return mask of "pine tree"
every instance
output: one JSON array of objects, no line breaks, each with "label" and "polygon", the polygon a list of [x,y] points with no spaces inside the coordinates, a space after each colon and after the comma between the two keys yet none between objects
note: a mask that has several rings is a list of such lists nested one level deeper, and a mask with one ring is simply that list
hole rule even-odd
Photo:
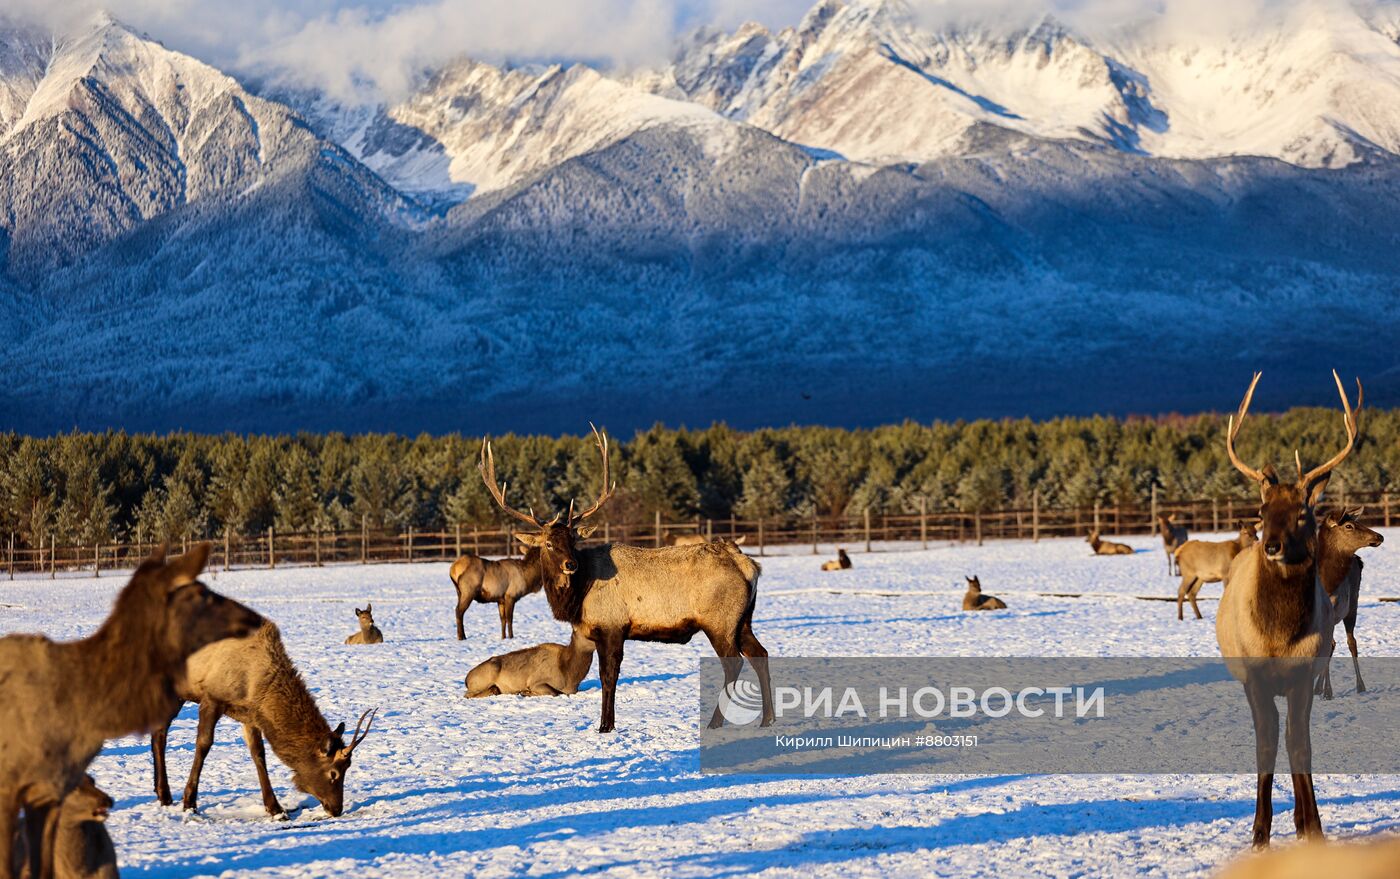
[{"label": "pine tree", "polygon": [[276,529],[285,532],[303,532],[315,530],[322,520],[322,510],[317,493],[313,459],[302,445],[294,443],[282,454],[277,463],[277,482],[274,494]]},{"label": "pine tree", "polygon": [[736,509],[740,516],[751,519],[774,519],[787,511],[792,499],[792,478],[774,450],[766,449],[754,455],[745,470],[743,480],[743,493]]}]

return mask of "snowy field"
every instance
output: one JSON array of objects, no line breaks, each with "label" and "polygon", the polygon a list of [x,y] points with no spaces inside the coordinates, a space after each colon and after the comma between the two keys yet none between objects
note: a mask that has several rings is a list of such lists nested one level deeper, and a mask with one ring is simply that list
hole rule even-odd
[{"label": "snowy field", "polygon": [[[777,779],[701,775],[698,768],[697,666],[710,649],[702,636],[685,647],[628,643],[618,695],[618,733],[598,736],[599,688],[595,668],[576,697],[463,699],[463,677],[475,663],[502,650],[494,606],[475,606],[467,616],[468,641],[454,640],[453,592],[444,563],[217,573],[208,582],[273,618],[332,726],[380,705],[379,722],[356,754],[346,785],[347,812],[336,820],[290,786],[290,772],[270,759],[274,785],[294,818],[278,823],[263,814],[256,779],[237,725],[225,719],[204,773],[198,815],[154,804],[148,743],[134,738],[113,742],[94,764],[93,774],[118,803],[109,823],[125,877],[248,876],[558,876],[586,871],[622,876],[1207,876],[1246,848],[1253,811],[1252,776],[901,776]],[[1203,621],[1177,622],[1174,604],[1135,600],[1132,595],[1176,595],[1157,539],[1130,538],[1135,556],[1094,558],[1080,539],[854,554],[852,571],[823,574],[810,554],[765,558],[754,630],[774,655],[1073,655],[1213,655],[1215,601],[1202,601]],[[122,578],[0,581],[0,632],[41,631],[62,640],[83,636],[99,624]],[[1400,830],[1400,777],[1319,776],[1317,786],[1325,828],[1334,839]],[[1400,575],[1388,545],[1369,553],[1358,632],[1363,655],[1400,655],[1400,606],[1376,601],[1400,593]],[[538,594],[516,607],[516,647],[568,637]],[[171,778],[177,801],[193,752],[195,710],[188,705],[171,734]],[[962,614],[963,574],[980,574],[985,591],[1006,599],[1011,609],[993,614]],[[367,648],[342,645],[356,625],[352,607],[370,600],[388,643]],[[1276,792],[1275,839],[1292,837],[1291,792],[1285,778]],[[1084,593],[1081,598],[1041,597],[1037,592]]]}]

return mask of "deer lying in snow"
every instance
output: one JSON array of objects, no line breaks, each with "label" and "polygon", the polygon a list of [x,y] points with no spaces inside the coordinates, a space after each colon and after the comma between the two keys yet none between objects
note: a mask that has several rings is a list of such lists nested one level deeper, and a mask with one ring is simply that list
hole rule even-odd
[{"label": "deer lying in snow", "polygon": [[[609,478],[608,440],[594,429],[594,438],[602,458],[602,492],[591,507],[576,515],[572,506],[548,520],[510,508],[496,479],[491,445],[484,441],[480,468],[485,484],[501,510],[532,527],[535,532],[520,538],[539,551],[533,558],[554,616],[570,624],[577,636],[597,645],[602,689],[600,733],[614,730],[615,693],[626,640],[686,643],[698,632],[704,632],[724,666],[727,685],[737,679],[744,656],[750,659],[761,685],[764,725],[774,722],[773,703],[766,651],[751,629],[760,567],[730,539],[690,547],[641,548],[611,543],[579,550],[577,543],[595,529],[582,523],[600,509],[616,488]],[[723,722],[717,708],[710,723],[716,727]]]},{"label": "deer lying in snow", "polygon": [[[91,775],[85,775],[83,781],[66,796],[58,808],[58,821],[54,845],[55,856],[54,871],[55,879],[117,879],[118,873],[114,846],[104,825],[113,803],[111,797],[97,787]],[[18,875],[26,877],[31,875],[24,867],[27,851],[25,822],[20,821],[20,832],[16,834],[13,870]]]},{"label": "deer lying in snow", "polygon": [[[344,781],[355,749],[368,733],[377,709],[362,713],[349,746],[344,741],[344,722],[332,731],[286,652],[277,627],[268,620],[248,638],[214,643],[190,657],[187,678],[176,691],[181,699],[199,704],[196,752],[181,804],[185,810],[196,810],[199,781],[205,759],[213,743],[216,723],[226,714],[243,724],[244,737],[256,768],[265,809],[272,816],[286,815],[271,787],[266,767],[264,736],[282,762],[292,769],[295,787],[315,797],[333,818],[343,813]],[[178,703],[151,737],[156,793],[163,806],[172,803],[164,757],[169,728],[180,707]]]},{"label": "deer lying in snow", "polygon": [[77,642],[57,643],[39,635],[10,635],[0,639],[0,879],[13,879],[13,841],[21,808],[26,814],[30,877],[48,879],[54,875],[60,802],[82,782],[86,769],[106,740],[148,731],[168,717],[176,682],[184,675],[187,656],[212,642],[244,636],[262,621],[252,610],[209,590],[198,578],[209,556],[210,545],[201,542],[188,553],[167,562],[163,546],[141,564],[116,599],[110,615],[94,635]]},{"label": "deer lying in snow", "polygon": [[967,611],[976,611],[1006,609],[1007,605],[1001,600],[993,596],[982,594],[979,577],[966,577],[968,588],[963,600],[962,610]]},{"label": "deer lying in snow", "polygon": [[[1316,509],[1333,472],[1355,449],[1359,426],[1339,377],[1332,373],[1342,402],[1347,445],[1328,461],[1305,473],[1297,455],[1298,477],[1294,483],[1283,482],[1272,466],[1254,470],[1236,455],[1235,442],[1260,376],[1256,374],[1227,431],[1226,448],[1231,464],[1261,487],[1261,539],[1233,559],[1216,620],[1217,642],[1230,673],[1243,684],[1253,718],[1258,772],[1253,840],[1255,849],[1269,846],[1273,814],[1272,791],[1278,746],[1279,718],[1276,696],[1287,698],[1286,745],[1294,792],[1294,821],[1299,838],[1322,839],[1323,833],[1311,772],[1311,713],[1314,683],[1325,663],[1333,625],[1332,607],[1320,581]],[[1364,395],[1358,380],[1358,411]]]},{"label": "deer lying in snow", "polygon": [[355,612],[360,627],[359,631],[347,637],[344,643],[348,645],[371,644],[383,643],[384,639],[381,630],[375,625],[372,613],[372,602],[363,611],[356,607]]},{"label": "deer lying in snow", "polygon": [[852,563],[848,555],[844,549],[838,549],[838,559],[825,562],[821,565],[821,571],[833,571],[851,569]]},{"label": "deer lying in snow", "polygon": [[1180,547],[1188,541],[1189,537],[1188,530],[1183,526],[1176,523],[1175,515],[1159,514],[1159,531],[1163,540],[1164,549],[1167,555],[1169,574],[1180,575],[1180,565],[1176,558],[1176,554]]},{"label": "deer lying in snow", "polygon": [[1358,523],[1362,509],[1329,512],[1319,524],[1318,575],[1333,607],[1332,639],[1327,653],[1329,660],[1314,691],[1327,699],[1333,698],[1330,677],[1330,659],[1336,649],[1335,628],[1338,623],[1344,623],[1357,681],[1357,693],[1366,691],[1360,671],[1358,653],[1354,632],[1363,566],[1362,560],[1355,553],[1362,548],[1381,546],[1384,536]]},{"label": "deer lying in snow", "polygon": [[1190,540],[1178,548],[1176,554],[1179,569],[1182,573],[1177,600],[1179,621],[1184,619],[1183,601],[1189,599],[1197,620],[1202,618],[1197,602],[1197,597],[1203,585],[1210,583],[1225,582],[1234,558],[1257,541],[1254,524],[1241,521],[1239,533],[1235,539],[1227,541],[1212,541]]},{"label": "deer lying in snow", "polygon": [[490,658],[473,668],[465,678],[467,698],[510,694],[533,696],[570,695],[576,693],[579,685],[591,668],[595,645],[582,637],[575,631],[568,645],[548,643]]},{"label": "deer lying in snow", "polygon": [[1095,555],[1120,555],[1133,554],[1134,550],[1129,545],[1102,540],[1098,531],[1091,531],[1086,539]]}]

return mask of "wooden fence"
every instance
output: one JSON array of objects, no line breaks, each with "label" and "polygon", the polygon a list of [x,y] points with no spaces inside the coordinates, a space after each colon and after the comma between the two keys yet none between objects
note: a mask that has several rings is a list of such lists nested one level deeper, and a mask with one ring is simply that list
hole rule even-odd
[{"label": "wooden fence", "polygon": [[[877,544],[899,543],[919,545],[1084,536],[1092,528],[1110,536],[1155,533],[1158,513],[1171,514],[1192,533],[1233,530],[1239,519],[1253,516],[1257,506],[1242,501],[1205,499],[1153,502],[1147,505],[1104,505],[1069,510],[1044,508],[1036,496],[1028,506],[984,512],[923,511],[911,514],[765,519],[697,519],[685,522],[664,522],[659,515],[646,524],[603,524],[595,538],[645,546],[660,546],[681,534],[699,534],[709,538],[744,538],[747,550],[763,556],[769,547],[810,547],[813,553],[834,544],[876,552]],[[210,567],[221,570],[353,563],[448,562],[467,552],[498,557],[520,552],[511,528],[456,526],[444,531],[382,531],[363,527],[350,531],[281,533],[271,529],[256,535],[214,537]],[[98,545],[57,545],[41,538],[38,546],[24,546],[11,533],[4,551],[4,564],[10,580],[18,574],[82,573],[100,576],[103,571],[130,570],[154,547],[149,543],[106,543]],[[1390,527],[1392,523],[1392,496],[1376,493],[1353,493],[1337,503],[1368,506],[1368,522]]]}]

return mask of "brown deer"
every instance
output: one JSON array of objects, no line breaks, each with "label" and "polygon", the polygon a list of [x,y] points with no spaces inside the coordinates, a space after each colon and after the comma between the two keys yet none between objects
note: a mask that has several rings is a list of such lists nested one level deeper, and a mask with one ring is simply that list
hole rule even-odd
[{"label": "brown deer", "polygon": [[1379,533],[1360,524],[1361,509],[1328,512],[1320,523],[1318,563],[1319,577],[1333,607],[1333,634],[1328,651],[1328,661],[1315,692],[1327,699],[1333,699],[1330,676],[1330,660],[1336,649],[1335,628],[1338,623],[1344,623],[1357,681],[1357,693],[1365,692],[1354,633],[1363,567],[1363,561],[1355,554],[1360,548],[1379,547],[1385,539]]},{"label": "brown deer", "polygon": [[[1256,373],[1226,433],[1227,456],[1235,468],[1261,486],[1261,540],[1233,559],[1216,621],[1217,643],[1232,675],[1243,684],[1253,716],[1258,772],[1253,844],[1258,849],[1269,845],[1272,821],[1272,785],[1278,747],[1279,714],[1274,699],[1281,694],[1287,701],[1286,742],[1294,791],[1294,819],[1299,838],[1322,838],[1323,832],[1312,780],[1310,722],[1314,684],[1331,639],[1332,609],[1318,576],[1318,544],[1315,511],[1332,473],[1354,450],[1358,434],[1357,419],[1335,370],[1333,374],[1344,410],[1346,446],[1330,460],[1305,473],[1297,456],[1298,478],[1293,484],[1283,482],[1271,465],[1259,470],[1246,465],[1235,452],[1235,439],[1245,419],[1260,375]],[[1358,379],[1358,410],[1364,394]]]},{"label": "brown deer", "polygon": [[968,587],[963,600],[962,610],[967,611],[982,611],[1006,609],[1007,605],[1000,599],[993,596],[983,594],[981,590],[980,578],[976,577],[965,577]]},{"label": "brown deer", "polygon": [[1090,544],[1095,555],[1127,555],[1135,553],[1132,547],[1125,544],[1102,540],[1098,531],[1089,531],[1086,542]]},{"label": "brown deer", "polygon": [[548,643],[490,658],[473,668],[465,677],[466,696],[470,698],[508,694],[531,696],[573,695],[591,668],[595,645],[583,638],[575,630],[568,645]]},{"label": "brown deer", "polygon": [[846,570],[852,567],[851,559],[843,548],[838,548],[838,559],[824,562],[821,566],[821,571],[831,571]]},{"label": "brown deer", "polygon": [[108,739],[149,731],[169,716],[175,688],[185,674],[187,657],[212,642],[245,636],[262,621],[250,608],[212,592],[198,578],[208,560],[210,545],[202,542],[185,555],[167,561],[163,546],[141,564],[116,599],[110,615],[92,637],[60,644],[38,635],[11,635],[0,639],[0,878],[13,879],[12,847],[20,810],[25,810],[30,876],[40,879],[54,876],[60,803],[82,780],[88,765]]},{"label": "brown deer", "polygon": [[[609,478],[609,445],[606,437],[594,429],[594,439],[602,458],[602,490],[593,505],[577,515],[572,505],[548,521],[510,507],[496,478],[490,442],[483,442],[480,468],[485,485],[503,511],[534,529],[520,538],[539,551],[532,558],[543,581],[545,593],[555,618],[570,623],[576,635],[597,645],[602,689],[600,733],[614,730],[615,695],[625,640],[688,643],[697,632],[704,632],[723,663],[727,684],[737,679],[744,656],[750,659],[762,687],[764,724],[772,724],[773,712],[766,651],[751,630],[760,567],[729,540],[688,547],[641,548],[611,543],[579,550],[576,544],[595,529],[582,523],[601,508],[616,490]],[[717,709],[710,724],[717,726],[723,722]]]},{"label": "brown deer", "polygon": [[454,562],[449,571],[457,596],[455,614],[458,640],[465,640],[463,617],[473,602],[497,603],[502,639],[513,638],[513,610],[516,603],[525,596],[541,590],[539,549],[523,542],[524,558],[493,560],[467,553]]},{"label": "brown deer", "polygon": [[[256,632],[244,639],[213,644],[190,657],[187,680],[177,689],[180,699],[199,704],[196,751],[182,801],[184,810],[195,810],[202,767],[214,740],[214,728],[225,714],[243,724],[244,737],[255,766],[265,808],[272,817],[286,815],[272,789],[266,767],[264,736],[276,755],[292,770],[295,787],[315,797],[333,818],[343,812],[345,779],[354,751],[368,733],[377,709],[362,713],[349,746],[344,741],[345,723],[331,729],[285,650],[278,628],[267,620]],[[165,757],[169,728],[180,707],[178,703],[151,736],[155,791],[162,806],[171,804]]]},{"label": "brown deer", "polygon": [[1197,603],[1197,597],[1204,584],[1224,582],[1228,575],[1231,564],[1237,555],[1258,541],[1253,523],[1240,521],[1238,537],[1227,541],[1189,540],[1177,549],[1176,558],[1182,575],[1177,598],[1178,620],[1184,620],[1183,601],[1189,598],[1196,619],[1203,619]]},{"label": "brown deer", "polygon": [[1159,528],[1167,558],[1169,575],[1180,575],[1180,566],[1175,553],[1189,540],[1188,529],[1176,522],[1175,515],[1159,514]]},{"label": "brown deer", "polygon": [[[118,873],[114,847],[104,824],[113,805],[112,798],[97,786],[91,775],[85,775],[81,783],[65,797],[58,808],[58,823],[55,840],[55,879],[117,879]],[[23,866],[28,854],[24,821],[20,821],[21,832],[16,835],[13,871],[24,878],[31,875]]]},{"label": "brown deer", "polygon": [[348,645],[373,644],[383,643],[384,639],[381,630],[375,625],[372,613],[372,602],[363,611],[355,607],[355,612],[359,626],[359,631],[347,637],[344,643]]}]

